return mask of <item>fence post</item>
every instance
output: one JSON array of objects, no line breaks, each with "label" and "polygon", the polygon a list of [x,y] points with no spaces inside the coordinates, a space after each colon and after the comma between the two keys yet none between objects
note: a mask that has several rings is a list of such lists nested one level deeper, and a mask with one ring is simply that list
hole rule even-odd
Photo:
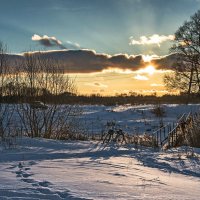
[{"label": "fence post", "polygon": [[169,130],[169,145],[171,148],[171,125],[170,123]]},{"label": "fence post", "polygon": [[158,142],[158,131],[156,132],[157,142],[157,147],[159,145]]},{"label": "fence post", "polygon": [[159,133],[160,131],[160,145],[161,143],[161,138],[162,132],[161,127]]},{"label": "fence post", "polygon": [[164,130],[164,140],[166,135],[166,134],[165,130],[165,126],[163,132]]}]

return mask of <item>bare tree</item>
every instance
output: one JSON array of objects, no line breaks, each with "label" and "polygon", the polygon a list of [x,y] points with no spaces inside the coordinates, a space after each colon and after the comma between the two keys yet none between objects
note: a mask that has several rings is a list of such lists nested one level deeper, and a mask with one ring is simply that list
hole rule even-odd
[{"label": "bare tree", "polygon": [[182,92],[187,93],[189,98],[191,93],[195,93],[200,94],[200,38],[200,10],[199,10],[192,16],[191,17],[189,21],[184,22],[184,24],[176,31],[175,36],[174,43],[170,50],[171,50],[172,53],[176,53],[177,55],[177,62],[175,66],[175,71],[173,74],[169,74],[164,77],[164,81],[167,88],[170,89],[177,89],[181,91]]},{"label": "bare tree", "polygon": [[[27,132],[29,136],[34,137],[56,138],[58,139],[63,138],[67,138],[68,133],[74,131],[74,127],[75,118],[80,115],[80,110],[77,106],[73,105],[60,105],[61,101],[59,98],[60,95],[64,93],[75,92],[75,85],[73,81],[66,75],[62,69],[62,65],[58,61],[43,57],[41,52],[36,53],[27,53],[24,60],[22,77],[19,80],[26,84],[26,88],[29,88],[28,99],[27,97],[22,101],[27,103],[23,103],[18,105],[18,113],[21,120],[22,126],[26,133]],[[37,100],[42,100],[44,104],[43,106],[30,106]]]},{"label": "bare tree", "polygon": [[11,76],[9,72],[9,68],[7,54],[7,46],[1,42],[0,43],[0,138],[4,139],[6,135],[10,134],[10,130],[11,126],[12,118],[14,110],[14,106],[9,104],[5,101],[7,86],[11,80]]}]

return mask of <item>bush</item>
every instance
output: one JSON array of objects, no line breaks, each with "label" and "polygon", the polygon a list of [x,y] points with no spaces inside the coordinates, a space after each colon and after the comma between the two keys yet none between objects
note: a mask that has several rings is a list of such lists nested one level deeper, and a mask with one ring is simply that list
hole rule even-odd
[{"label": "bush", "polygon": [[151,112],[156,116],[156,117],[161,118],[165,116],[166,112],[164,108],[164,106],[163,108],[160,104],[156,104],[158,105],[155,105]]},{"label": "bush", "polygon": [[185,134],[185,141],[186,139],[185,143],[190,146],[193,147],[198,147],[199,149],[200,145],[200,125],[195,125],[195,126],[188,128],[188,129]]}]

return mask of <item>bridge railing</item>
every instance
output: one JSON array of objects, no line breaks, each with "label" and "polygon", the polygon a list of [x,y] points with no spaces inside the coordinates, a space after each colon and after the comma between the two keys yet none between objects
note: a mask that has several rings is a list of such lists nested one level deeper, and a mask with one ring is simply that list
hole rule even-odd
[{"label": "bridge railing", "polygon": [[177,131],[181,123],[185,121],[190,115],[190,113],[186,116],[185,112],[178,120],[176,123],[174,122],[168,124],[160,128],[154,132],[153,132],[152,136],[154,139],[154,145],[158,147],[161,147],[167,143],[167,142],[169,143],[171,144],[168,144],[173,146],[175,141],[177,140],[178,134],[177,136]]}]

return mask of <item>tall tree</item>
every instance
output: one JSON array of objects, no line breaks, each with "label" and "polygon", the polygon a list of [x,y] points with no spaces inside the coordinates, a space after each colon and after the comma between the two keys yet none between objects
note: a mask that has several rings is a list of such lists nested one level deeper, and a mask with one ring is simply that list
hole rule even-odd
[{"label": "tall tree", "polygon": [[174,67],[174,73],[166,75],[164,79],[165,84],[168,89],[177,89],[180,91],[188,94],[188,98],[193,93],[200,94],[200,10],[199,10],[192,16],[191,16],[189,21],[185,21],[181,27],[176,31],[175,36],[174,43],[170,50],[172,54],[173,53],[177,54],[177,61]]}]

